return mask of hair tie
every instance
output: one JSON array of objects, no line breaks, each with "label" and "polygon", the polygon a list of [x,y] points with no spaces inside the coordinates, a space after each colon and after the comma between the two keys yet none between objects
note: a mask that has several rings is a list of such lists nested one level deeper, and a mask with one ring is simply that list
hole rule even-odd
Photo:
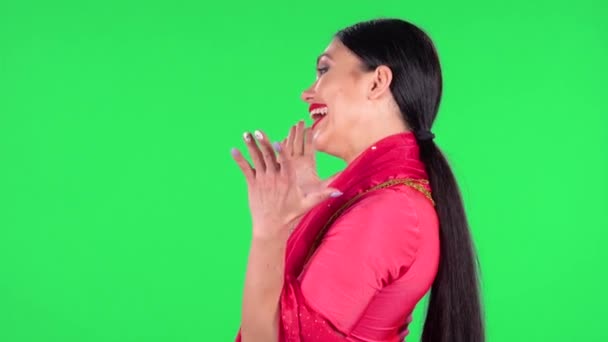
[{"label": "hair tie", "polygon": [[415,133],[415,135],[418,141],[430,141],[434,139],[435,137],[435,135],[429,130],[423,130]]}]

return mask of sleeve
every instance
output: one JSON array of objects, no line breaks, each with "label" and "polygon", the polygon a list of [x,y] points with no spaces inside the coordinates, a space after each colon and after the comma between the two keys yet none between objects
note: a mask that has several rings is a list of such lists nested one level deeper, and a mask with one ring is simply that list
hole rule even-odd
[{"label": "sleeve", "polygon": [[394,189],[383,189],[368,193],[358,202],[342,214],[332,225],[300,276],[300,287],[303,297],[310,309],[317,313],[342,334],[348,336],[378,291],[403,275],[413,263],[420,240],[418,217],[410,202],[407,194]]}]

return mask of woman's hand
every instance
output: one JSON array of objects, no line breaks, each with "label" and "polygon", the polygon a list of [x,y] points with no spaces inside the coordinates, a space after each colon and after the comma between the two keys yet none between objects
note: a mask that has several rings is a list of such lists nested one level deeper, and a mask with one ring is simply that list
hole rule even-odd
[{"label": "woman's hand", "polygon": [[[315,152],[312,140],[312,131],[311,127],[305,128],[304,121],[299,121],[297,124],[291,127],[288,137],[281,142],[281,148],[286,151],[281,157],[289,160],[294,170],[297,184],[306,192],[313,192],[325,188],[337,177],[339,173],[337,173],[325,180],[321,180],[317,172],[315,156]],[[281,158],[278,163],[281,163]]]},{"label": "woman's hand", "polygon": [[[326,187],[305,188],[297,182],[296,172],[293,159],[288,156],[286,149],[282,149],[280,144],[276,143],[272,147],[267,136],[259,131],[255,131],[255,140],[248,131],[243,135],[253,163],[253,168],[237,149],[232,150],[233,157],[244,174],[248,189],[249,202],[252,219],[254,237],[266,238],[280,236],[288,232],[289,227],[302,216],[316,205],[330,197],[335,197],[341,195],[339,190]],[[279,164],[274,149],[278,152]]]}]

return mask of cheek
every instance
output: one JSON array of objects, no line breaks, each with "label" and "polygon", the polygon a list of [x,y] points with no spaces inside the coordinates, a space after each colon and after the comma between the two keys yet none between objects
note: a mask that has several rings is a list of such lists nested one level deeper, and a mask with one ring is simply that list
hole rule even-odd
[{"label": "cheek", "polygon": [[343,87],[337,90],[334,99],[335,103],[336,113],[334,122],[341,127],[347,128],[356,124],[361,105],[360,100],[361,97],[353,87]]},{"label": "cheek", "polygon": [[318,87],[318,92],[328,105],[332,113],[331,118],[332,125],[336,127],[342,127],[346,128],[352,126],[356,121],[356,115],[360,106],[361,93],[354,83],[353,79],[349,78],[327,77],[319,82]]}]

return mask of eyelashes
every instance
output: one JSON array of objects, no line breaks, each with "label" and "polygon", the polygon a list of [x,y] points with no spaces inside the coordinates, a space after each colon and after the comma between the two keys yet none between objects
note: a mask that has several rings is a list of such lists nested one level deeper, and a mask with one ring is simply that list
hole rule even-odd
[{"label": "eyelashes", "polygon": [[330,67],[320,67],[316,69],[318,74],[321,75],[327,72],[329,68]]}]

